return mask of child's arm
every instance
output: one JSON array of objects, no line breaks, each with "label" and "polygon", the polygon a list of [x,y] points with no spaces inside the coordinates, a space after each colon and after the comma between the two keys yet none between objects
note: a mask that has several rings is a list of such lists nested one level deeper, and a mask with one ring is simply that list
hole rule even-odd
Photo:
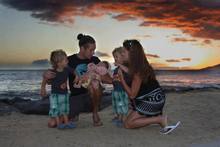
[{"label": "child's arm", "polygon": [[108,72],[107,74],[106,74],[102,76],[101,77],[101,81],[106,84],[112,84],[113,80],[113,79]]},{"label": "child's arm", "polygon": [[42,97],[46,97],[47,96],[46,89],[46,87],[47,81],[44,77],[41,84],[41,89],[40,94]]},{"label": "child's arm", "polygon": [[132,80],[132,82],[131,87],[127,85],[127,84],[124,78],[123,74],[121,70],[119,70],[118,74],[120,81],[124,88],[130,99],[134,99],[137,95],[140,89],[140,88],[142,81],[139,75],[137,74],[135,74]]},{"label": "child's arm", "polygon": [[120,69],[125,72],[128,73],[128,68],[125,66],[121,64],[117,64],[117,67],[118,65]]}]

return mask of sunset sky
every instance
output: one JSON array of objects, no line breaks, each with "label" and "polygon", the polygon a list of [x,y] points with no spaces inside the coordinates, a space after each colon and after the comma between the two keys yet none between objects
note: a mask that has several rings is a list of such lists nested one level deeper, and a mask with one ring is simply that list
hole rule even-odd
[{"label": "sunset sky", "polygon": [[44,59],[48,59],[51,51],[55,49],[64,49],[68,55],[79,52],[77,37],[78,33],[88,34],[94,37],[97,43],[96,55],[101,59],[113,62],[111,53],[114,48],[122,45],[124,39],[137,39],[142,43],[148,59],[155,68],[168,68],[173,67],[185,69],[185,68],[198,69],[213,65],[220,64],[220,0],[152,0],[116,1],[80,0],[0,0],[0,66],[31,64],[32,61]]}]

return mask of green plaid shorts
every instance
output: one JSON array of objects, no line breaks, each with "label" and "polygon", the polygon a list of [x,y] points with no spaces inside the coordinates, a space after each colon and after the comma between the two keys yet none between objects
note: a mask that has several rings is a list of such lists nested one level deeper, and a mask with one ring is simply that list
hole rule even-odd
[{"label": "green plaid shorts", "polygon": [[112,96],[112,104],[113,112],[117,114],[120,114],[127,115],[128,111],[128,108],[129,102],[127,93],[124,91],[114,91],[113,89]]},{"label": "green plaid shorts", "polygon": [[69,113],[69,94],[56,94],[52,93],[49,98],[50,104],[49,116],[51,117],[55,117],[63,115],[68,115]]}]

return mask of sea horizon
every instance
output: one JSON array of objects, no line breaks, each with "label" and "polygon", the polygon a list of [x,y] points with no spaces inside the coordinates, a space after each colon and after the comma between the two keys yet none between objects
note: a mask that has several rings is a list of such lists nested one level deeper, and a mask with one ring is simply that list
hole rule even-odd
[{"label": "sea horizon", "polygon": [[[201,89],[199,90],[212,89],[220,89],[220,69],[210,70],[198,70],[194,71],[190,70],[155,70],[156,77],[163,89],[167,92],[181,92]],[[0,99],[12,99],[18,97],[24,99],[38,100],[42,98],[39,96],[40,88],[43,72],[47,69],[33,68],[26,69],[22,69],[14,69],[0,70]],[[104,88],[105,88],[104,93],[111,94],[112,89],[112,85],[107,84]],[[48,94],[50,90],[50,86],[47,86]]]},{"label": "sea horizon", "polygon": [[[11,71],[16,70],[46,70],[52,68],[51,65],[47,64],[48,65],[37,65],[27,64],[23,64],[21,65],[0,65],[0,70],[10,70],[8,71],[13,70]],[[219,69],[220,65],[220,64],[215,64],[217,65],[209,66],[199,69],[190,68],[186,67],[185,68],[173,67],[154,67],[153,65],[154,70],[159,71],[198,71],[205,70],[209,68],[218,67]],[[110,63],[111,69],[113,70],[115,68],[114,63]]]}]

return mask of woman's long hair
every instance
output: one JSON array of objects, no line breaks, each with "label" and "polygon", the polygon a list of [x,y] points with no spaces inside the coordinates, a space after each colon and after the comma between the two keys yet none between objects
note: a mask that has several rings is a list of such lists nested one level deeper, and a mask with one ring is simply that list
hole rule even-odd
[{"label": "woman's long hair", "polygon": [[156,79],[154,71],[152,67],[149,63],[144,52],[144,50],[142,46],[139,41],[135,40],[125,40],[123,43],[123,47],[127,50],[129,51],[129,72],[132,77],[135,75],[133,74],[139,74],[144,83],[149,82]]}]

